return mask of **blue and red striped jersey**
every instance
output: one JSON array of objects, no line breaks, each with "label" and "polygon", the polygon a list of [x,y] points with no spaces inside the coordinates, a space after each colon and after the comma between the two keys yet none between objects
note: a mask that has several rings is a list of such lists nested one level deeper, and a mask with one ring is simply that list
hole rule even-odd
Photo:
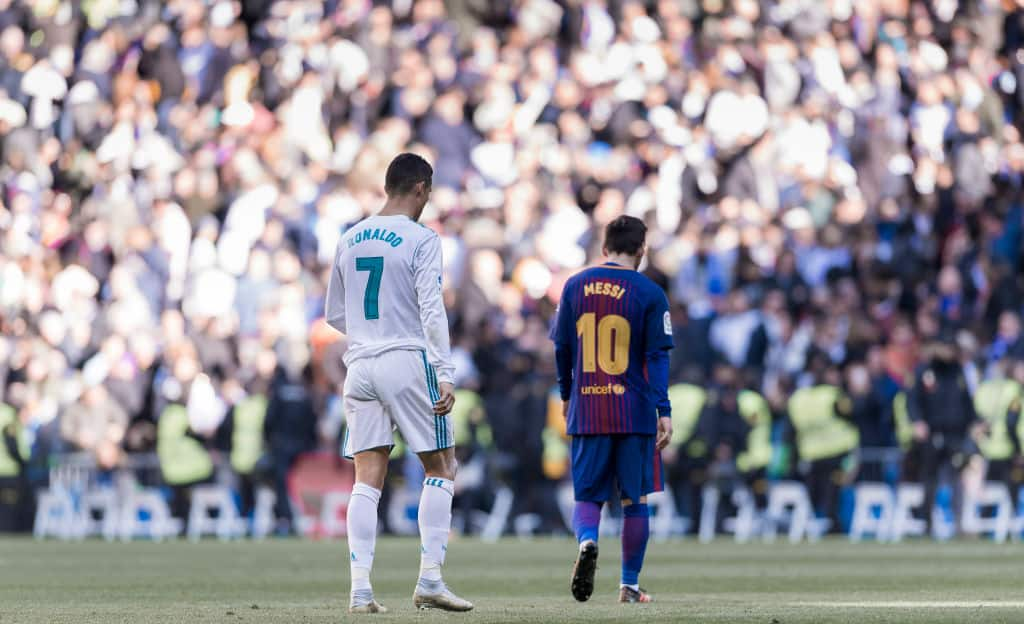
[{"label": "blue and red striped jersey", "polygon": [[567,431],[571,435],[629,433],[656,434],[658,416],[669,416],[671,408],[668,398],[668,351],[673,348],[672,329],[668,300],[661,288],[641,273],[616,264],[609,263],[587,269],[571,277],[565,285],[551,333],[555,346],[560,391],[563,401],[569,401]]}]

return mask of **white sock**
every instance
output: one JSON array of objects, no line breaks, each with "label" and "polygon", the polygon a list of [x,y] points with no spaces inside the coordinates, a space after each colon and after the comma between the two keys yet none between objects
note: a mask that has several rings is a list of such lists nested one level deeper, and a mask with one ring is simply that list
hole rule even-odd
[{"label": "white sock", "polygon": [[347,534],[350,553],[350,563],[352,592],[371,589],[370,578],[374,554],[378,516],[378,505],[381,495],[381,491],[364,483],[356,483],[353,488],[347,511]]},{"label": "white sock", "polygon": [[424,481],[418,512],[418,521],[422,544],[420,578],[427,581],[441,581],[441,568],[444,562],[451,525],[454,485],[453,481],[436,477],[427,477]]}]

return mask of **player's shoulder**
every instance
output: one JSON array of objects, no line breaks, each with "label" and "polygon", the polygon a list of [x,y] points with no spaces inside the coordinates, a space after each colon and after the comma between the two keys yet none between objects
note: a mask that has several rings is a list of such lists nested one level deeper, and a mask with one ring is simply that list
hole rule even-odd
[{"label": "player's shoulder", "polygon": [[410,231],[412,236],[418,240],[425,241],[435,241],[440,242],[441,237],[436,231],[421,223],[410,220],[407,226]]},{"label": "player's shoulder", "polygon": [[654,301],[667,301],[667,296],[664,289],[656,282],[642,272],[634,271],[631,279],[643,295]]},{"label": "player's shoulder", "polygon": [[563,288],[564,292],[569,292],[572,288],[580,287],[588,282],[606,280],[609,276],[609,268],[605,265],[594,265],[587,266],[577,270],[568,277]]},{"label": "player's shoulder", "polygon": [[417,255],[421,253],[433,253],[438,252],[441,248],[441,237],[437,232],[426,226],[415,221],[410,220],[405,226],[408,232],[407,236],[412,244],[413,253]]},{"label": "player's shoulder", "polygon": [[588,266],[577,270],[569,276],[565,285],[576,284],[583,280],[597,276],[600,267],[596,266]]},{"label": "player's shoulder", "polygon": [[351,247],[359,243],[373,240],[386,242],[398,251],[418,249],[424,241],[438,238],[436,232],[406,217],[372,215],[354,224],[344,233],[340,242],[342,246]]},{"label": "player's shoulder", "polygon": [[376,217],[382,223],[400,233],[408,241],[416,243],[432,239],[439,239],[438,235],[435,231],[423,224],[406,216],[398,215],[390,215],[386,217]]}]

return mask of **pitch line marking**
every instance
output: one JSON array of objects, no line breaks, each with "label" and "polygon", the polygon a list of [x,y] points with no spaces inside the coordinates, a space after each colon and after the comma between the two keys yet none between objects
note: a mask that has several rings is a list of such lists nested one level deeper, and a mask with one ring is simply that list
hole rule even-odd
[{"label": "pitch line marking", "polygon": [[1000,601],[982,600],[976,601],[963,600],[959,601],[843,601],[831,602],[823,601],[790,603],[794,606],[825,608],[898,608],[912,609],[931,608],[938,609],[949,608],[962,609],[981,608],[1004,609],[1024,609],[1024,601]]}]

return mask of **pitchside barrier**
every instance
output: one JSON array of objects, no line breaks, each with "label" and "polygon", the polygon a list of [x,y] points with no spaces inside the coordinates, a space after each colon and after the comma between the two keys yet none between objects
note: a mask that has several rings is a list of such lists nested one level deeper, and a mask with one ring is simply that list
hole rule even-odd
[{"label": "pitchside barrier", "polygon": [[[170,508],[171,491],[161,480],[156,454],[127,455],[115,470],[99,470],[90,454],[76,453],[52,457],[48,487],[37,491],[34,537],[74,540],[97,536],[107,540],[162,539],[175,538],[262,539],[274,532],[276,493],[267,484],[256,487],[253,509],[246,518],[240,515],[239,480],[225,460],[217,457],[214,480],[192,487],[187,517],[174,518]],[[851,481],[840,495],[842,526],[836,528],[814,508],[805,486],[798,480],[776,480],[770,483],[763,509],[741,483],[724,491],[712,483],[701,490],[699,511],[681,509],[677,493],[668,490],[650,495],[652,537],[658,542],[690,535],[705,543],[725,534],[742,543],[756,540],[773,541],[781,536],[791,542],[816,541],[829,532],[846,532],[852,541],[898,542],[909,537],[925,537],[924,489],[920,483],[898,483],[899,449],[865,448],[857,453],[860,466],[875,464],[886,481]],[[347,507],[354,477],[351,464],[326,451],[302,455],[288,474],[287,491],[296,533],[312,539],[344,537]],[[989,536],[997,542],[1021,538],[1024,533],[1024,491],[1012,492],[1004,483],[978,482],[962,486],[962,508],[955,514],[948,503],[932,510],[932,537],[941,540],[960,534]],[[526,538],[535,534],[542,522],[536,514],[513,514],[516,501],[512,489],[500,484],[493,486],[487,509],[474,509],[456,517],[455,528],[492,542],[508,532]],[[415,517],[419,491],[415,462],[410,462],[404,484],[391,488],[386,513],[388,530],[398,534],[416,534]],[[567,527],[571,525],[573,496],[571,484],[564,482],[558,485],[553,502]],[[619,526],[617,505],[613,502],[603,509],[602,533],[617,534]],[[456,493],[481,486],[472,469],[456,478]]]}]

